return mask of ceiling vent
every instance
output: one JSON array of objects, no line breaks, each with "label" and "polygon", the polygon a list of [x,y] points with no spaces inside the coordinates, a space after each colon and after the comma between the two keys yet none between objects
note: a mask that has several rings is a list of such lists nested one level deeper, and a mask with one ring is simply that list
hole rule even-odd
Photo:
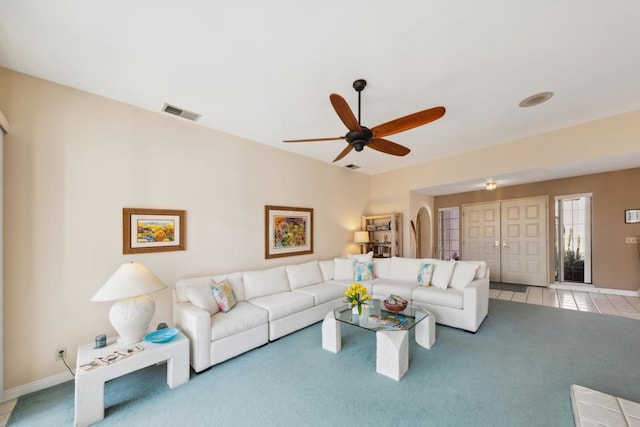
[{"label": "ceiling vent", "polygon": [[360,166],[353,164],[349,164],[345,166],[346,168],[353,169],[359,169],[360,167]]},{"label": "ceiling vent", "polygon": [[192,112],[188,111],[172,105],[165,103],[163,107],[162,111],[173,115],[193,121],[197,121],[202,115]]}]

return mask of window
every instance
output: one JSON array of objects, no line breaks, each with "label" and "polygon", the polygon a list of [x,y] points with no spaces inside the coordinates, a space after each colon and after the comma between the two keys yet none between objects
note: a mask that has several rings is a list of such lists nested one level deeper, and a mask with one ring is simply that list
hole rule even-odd
[{"label": "window", "polygon": [[591,283],[591,195],[561,196],[556,197],[556,280],[562,282]]},{"label": "window", "polygon": [[439,255],[440,259],[447,260],[459,259],[460,249],[460,222],[459,207],[447,208],[439,209]]}]

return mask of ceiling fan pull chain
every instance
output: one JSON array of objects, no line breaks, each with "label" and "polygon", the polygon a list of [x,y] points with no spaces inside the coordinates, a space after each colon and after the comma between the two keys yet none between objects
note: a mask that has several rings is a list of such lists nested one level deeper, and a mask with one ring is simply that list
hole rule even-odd
[{"label": "ceiling fan pull chain", "polygon": [[358,91],[358,123],[361,127],[361,91]]}]

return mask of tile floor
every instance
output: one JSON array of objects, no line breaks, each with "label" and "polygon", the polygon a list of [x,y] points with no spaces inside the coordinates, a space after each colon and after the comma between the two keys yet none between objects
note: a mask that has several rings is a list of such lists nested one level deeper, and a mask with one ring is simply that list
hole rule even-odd
[{"label": "tile floor", "polygon": [[[490,289],[490,298],[504,300],[555,307],[574,310],[615,315],[640,319],[640,297],[635,297],[594,293],[545,288],[535,287],[527,287],[527,292],[518,292]],[[0,404],[0,427],[5,427],[9,417],[18,399],[14,399]]]},{"label": "tile floor", "polygon": [[587,292],[535,287],[528,286],[526,292],[518,292],[490,289],[490,298],[504,300],[555,307],[566,309],[614,315],[622,316],[631,318],[640,319],[640,297],[625,296]]}]

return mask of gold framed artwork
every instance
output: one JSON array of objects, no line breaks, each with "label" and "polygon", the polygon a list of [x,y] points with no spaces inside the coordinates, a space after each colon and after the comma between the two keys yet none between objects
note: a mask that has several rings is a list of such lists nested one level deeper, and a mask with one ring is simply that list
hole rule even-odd
[{"label": "gold framed artwork", "polygon": [[182,210],[150,209],[136,208],[123,208],[123,254],[129,254],[186,250],[186,211]]},{"label": "gold framed artwork", "polygon": [[309,254],[313,254],[313,208],[307,208],[280,206],[274,206],[266,205],[265,210],[265,259],[298,255]]}]

